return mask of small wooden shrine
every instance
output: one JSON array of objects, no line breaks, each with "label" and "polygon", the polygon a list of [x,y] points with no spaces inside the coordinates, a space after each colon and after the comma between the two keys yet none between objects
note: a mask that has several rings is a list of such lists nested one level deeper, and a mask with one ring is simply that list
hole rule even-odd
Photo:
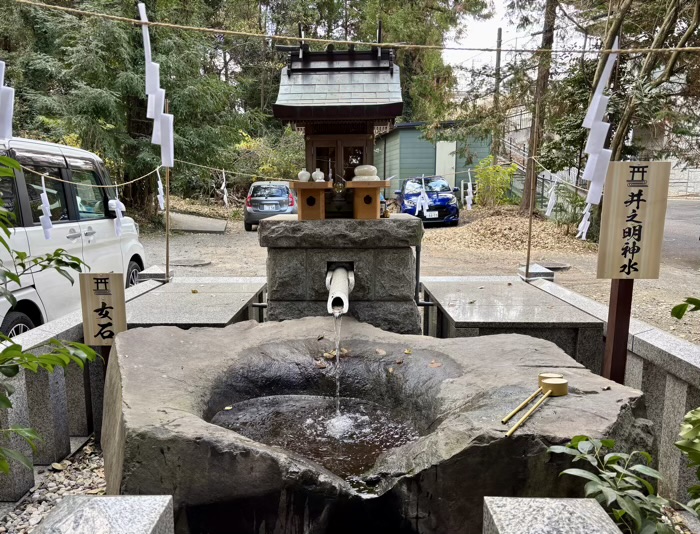
[{"label": "small wooden shrine", "polygon": [[291,186],[299,192],[299,220],[315,220],[329,218],[379,218],[380,209],[379,198],[380,189],[390,186],[389,182],[376,177],[372,181],[355,174],[356,168],[373,164],[375,130],[389,128],[403,109],[399,69],[394,63],[394,50],[381,48],[381,29],[377,45],[368,50],[359,51],[352,48],[336,52],[331,44],[323,51],[310,51],[308,45],[302,42],[299,47],[276,47],[288,53],[287,65],[282,71],[278,98],[273,107],[274,117],[293,125],[305,133],[306,168],[310,174],[318,170],[324,174],[324,182],[294,181]]}]

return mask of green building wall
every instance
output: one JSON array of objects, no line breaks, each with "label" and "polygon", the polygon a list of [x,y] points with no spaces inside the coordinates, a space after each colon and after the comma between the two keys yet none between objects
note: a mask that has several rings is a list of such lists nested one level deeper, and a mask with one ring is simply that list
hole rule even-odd
[{"label": "green building wall", "polygon": [[[434,174],[436,169],[436,148],[434,144],[422,137],[422,132],[416,128],[403,128],[399,127],[377,139],[375,145],[375,156],[374,160],[379,176],[385,179],[393,176],[397,177],[394,182],[397,189],[400,181],[410,177],[425,175],[429,176]],[[482,139],[473,138],[467,143],[470,155],[466,157],[456,156],[455,168],[456,176],[455,184],[458,185],[461,180],[467,178],[466,170],[475,167],[479,161],[490,154],[491,144],[490,138]]]}]

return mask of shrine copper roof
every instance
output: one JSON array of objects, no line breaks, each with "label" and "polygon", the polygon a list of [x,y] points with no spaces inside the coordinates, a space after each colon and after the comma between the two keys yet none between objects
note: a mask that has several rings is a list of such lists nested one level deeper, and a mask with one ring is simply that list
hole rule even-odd
[{"label": "shrine copper roof", "polygon": [[302,51],[301,58],[299,52],[291,52],[287,67],[282,70],[278,97],[273,109],[275,117],[285,120],[295,121],[352,119],[357,120],[383,120],[392,119],[401,114],[403,108],[399,69],[393,62],[393,50],[372,51],[320,52]]}]

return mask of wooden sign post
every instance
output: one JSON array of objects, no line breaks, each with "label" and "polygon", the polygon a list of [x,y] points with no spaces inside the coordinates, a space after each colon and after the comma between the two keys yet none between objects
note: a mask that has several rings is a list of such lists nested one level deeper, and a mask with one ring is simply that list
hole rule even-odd
[{"label": "wooden sign post", "polygon": [[606,179],[598,257],[597,278],[612,278],[605,352],[602,375],[619,383],[624,383],[634,279],[656,279],[659,275],[661,254],[671,166],[670,162],[630,162],[611,162]]},{"label": "wooden sign post", "polygon": [[83,318],[84,343],[93,346],[111,346],[117,333],[127,330],[125,306],[124,278],[122,273],[82,273],[79,275]]}]

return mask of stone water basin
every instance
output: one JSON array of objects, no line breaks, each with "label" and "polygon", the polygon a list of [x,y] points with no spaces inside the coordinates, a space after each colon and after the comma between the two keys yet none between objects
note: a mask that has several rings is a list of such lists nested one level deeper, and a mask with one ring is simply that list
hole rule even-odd
[{"label": "stone water basin", "polygon": [[[333,462],[301,454],[299,425],[324,419],[320,411],[335,404],[335,363],[322,356],[334,348],[333,319],[320,317],[273,323],[241,323],[221,329],[180,329],[173,327],[138,328],[118,335],[108,365],[102,438],[108,494],[173,494],[178,533],[295,534],[309,533],[426,534],[481,533],[484,496],[579,497],[582,485],[571,477],[558,477],[568,459],[546,454],[546,448],[580,434],[616,438],[621,446],[648,447],[651,438],[640,392],[608,381],[591,373],[550,342],[515,334],[471,338],[441,339],[390,333],[349,318],[343,318],[340,394],[349,411],[366,409],[385,419],[384,426],[399,425],[408,432],[400,446],[373,452],[352,478]],[[549,400],[512,438],[499,420],[536,389],[537,374],[546,371],[561,371],[570,382],[570,395]],[[272,413],[300,416],[271,425],[268,419]]]}]

